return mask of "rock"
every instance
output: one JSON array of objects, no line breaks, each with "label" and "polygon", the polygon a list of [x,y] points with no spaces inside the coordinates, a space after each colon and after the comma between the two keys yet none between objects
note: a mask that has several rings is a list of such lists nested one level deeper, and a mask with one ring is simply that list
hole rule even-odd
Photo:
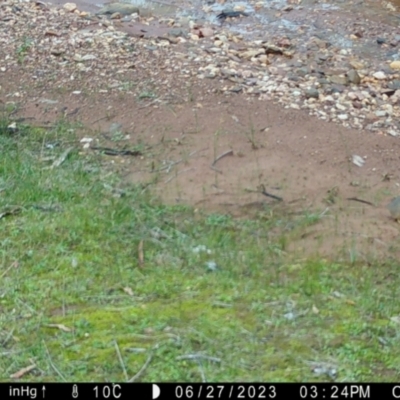
[{"label": "rock", "polygon": [[361,62],[356,60],[352,60],[348,63],[356,70],[359,70],[364,68],[364,64]]},{"label": "rock", "polygon": [[296,72],[298,76],[302,77],[306,76],[310,72],[308,68],[306,67],[301,67],[303,68],[299,68]]},{"label": "rock", "polygon": [[333,84],[335,85],[332,85],[331,89],[331,93],[341,93],[345,90],[345,86],[343,85],[337,84]]},{"label": "rock", "polygon": [[319,97],[319,92],[318,90],[314,88],[310,88],[305,91],[305,94],[306,98],[313,98],[318,99]]},{"label": "rock", "polygon": [[179,28],[172,28],[168,31],[168,35],[174,37],[186,37],[188,33],[185,29]]},{"label": "rock", "polygon": [[130,15],[135,13],[140,14],[139,12],[139,8],[133,5],[124,3],[113,3],[107,5],[97,12],[96,15],[107,15],[107,14],[111,15],[117,13],[121,14],[122,15]]},{"label": "rock", "polygon": [[400,61],[392,61],[394,62],[390,63],[390,68],[397,70],[400,70]]},{"label": "rock", "polygon": [[364,165],[365,161],[363,157],[356,155],[352,155],[352,160],[353,164],[354,164],[359,167],[362,167]]},{"label": "rock", "polygon": [[76,10],[77,9],[77,5],[74,3],[65,3],[63,6],[64,9],[70,12],[72,12]]},{"label": "rock", "polygon": [[319,80],[318,78],[318,83],[321,85],[327,85],[331,82],[330,81],[324,78],[320,78]]},{"label": "rock", "polygon": [[287,79],[292,81],[296,82],[300,81],[300,77],[299,77],[295,75],[289,74],[288,76],[287,74]]},{"label": "rock", "polygon": [[387,41],[383,38],[377,38],[376,43],[377,41],[377,44],[381,45],[385,43]]},{"label": "rock", "polygon": [[372,76],[376,79],[381,80],[385,80],[387,78],[385,73],[382,71],[377,71],[379,72],[375,72]]},{"label": "rock", "polygon": [[335,84],[343,85],[347,85],[348,84],[348,80],[347,76],[333,75],[328,77],[330,81],[331,82]]},{"label": "rock", "polygon": [[351,70],[347,73],[347,77],[349,82],[356,85],[360,84],[361,80],[361,79],[359,75],[355,69]]},{"label": "rock", "polygon": [[258,49],[253,49],[242,52],[239,55],[240,57],[245,59],[249,59],[253,57],[257,57],[258,55],[265,54],[265,50],[262,48]]},{"label": "rock", "polygon": [[345,111],[346,110],[346,106],[344,106],[344,105],[340,103],[336,103],[336,108],[341,111]]},{"label": "rock", "polygon": [[392,81],[388,83],[388,88],[391,89],[396,90],[400,89],[400,80],[396,79],[392,80]]},{"label": "rock", "polygon": [[200,30],[201,36],[204,37],[210,37],[214,34],[214,30],[208,27],[202,27]]}]

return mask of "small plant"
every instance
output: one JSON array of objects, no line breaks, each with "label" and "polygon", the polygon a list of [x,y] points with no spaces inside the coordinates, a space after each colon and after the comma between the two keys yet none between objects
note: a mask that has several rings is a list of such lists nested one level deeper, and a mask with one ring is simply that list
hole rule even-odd
[{"label": "small plant", "polygon": [[138,97],[140,100],[145,99],[153,99],[157,97],[155,93],[154,92],[150,90],[148,90],[141,92],[138,96]]},{"label": "small plant", "polygon": [[18,63],[21,64],[22,64],[26,55],[30,49],[32,45],[32,39],[25,37],[24,36],[22,44],[16,50],[18,58]]}]

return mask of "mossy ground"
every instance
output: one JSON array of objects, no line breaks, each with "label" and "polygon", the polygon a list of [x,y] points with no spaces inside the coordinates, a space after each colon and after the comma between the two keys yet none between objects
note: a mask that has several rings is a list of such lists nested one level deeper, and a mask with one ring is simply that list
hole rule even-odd
[{"label": "mossy ground", "polygon": [[[238,221],[223,215],[203,215],[184,207],[167,207],[143,192],[141,187],[123,187],[123,193],[111,189],[119,186],[118,176],[104,170],[101,157],[92,154],[81,155],[75,150],[59,167],[51,168],[42,160],[49,156],[58,157],[69,145],[65,143],[74,139],[74,134],[61,124],[51,131],[20,127],[18,132],[9,131],[4,120],[0,129],[0,215],[7,210],[12,213],[0,219],[1,262],[0,275],[0,381],[9,380],[11,375],[29,365],[35,364],[35,368],[20,378],[25,381],[125,381],[136,374],[147,363],[137,381],[326,381],[328,376],[314,374],[312,366],[327,363],[338,369],[337,381],[394,381],[400,375],[400,325],[395,317],[400,314],[400,289],[399,264],[380,261],[347,265],[321,259],[295,259],[283,250],[290,237],[272,236],[271,231],[285,223],[285,217]],[[291,221],[300,229],[310,223],[310,216],[305,214]],[[196,355],[191,359],[183,356]]]}]

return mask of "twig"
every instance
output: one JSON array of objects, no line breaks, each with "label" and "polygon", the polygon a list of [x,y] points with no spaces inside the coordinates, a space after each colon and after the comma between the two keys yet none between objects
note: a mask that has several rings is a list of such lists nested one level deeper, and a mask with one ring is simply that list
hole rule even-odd
[{"label": "twig", "polygon": [[267,192],[264,190],[260,192],[262,193],[262,194],[268,197],[270,197],[279,201],[283,201],[283,198],[282,198],[278,196],[276,196]]},{"label": "twig", "polygon": [[129,383],[135,382],[138,378],[139,379],[146,369],[150,363],[153,357],[153,353],[151,353],[142,367],[138,372],[138,373],[133,376],[133,377],[128,380]]},{"label": "twig", "polygon": [[66,378],[63,375],[54,364],[52,361],[49,351],[44,340],[43,339],[43,344],[45,348],[46,352],[48,356],[49,362],[51,366],[57,374],[61,377],[64,382],[67,382]]},{"label": "twig", "polygon": [[[90,124],[93,125],[98,122],[99,122],[105,119],[109,119],[110,120],[116,117],[118,115],[116,114],[115,114],[111,116],[107,116],[107,115],[103,117],[97,119]],[[97,25],[97,22],[96,23]]]},{"label": "twig", "polygon": [[193,170],[195,170],[195,168],[190,168],[180,171],[179,170],[176,174],[165,181],[165,184],[169,183],[169,182],[178,176],[179,174]]},{"label": "twig", "polygon": [[260,185],[260,192],[264,195],[268,197],[270,197],[279,201],[283,201],[283,198],[282,198],[278,196],[276,196],[267,192],[266,193],[265,187],[264,185]]},{"label": "twig", "polygon": [[138,156],[143,154],[140,151],[136,150],[130,151],[132,150],[122,150],[114,149],[106,147],[94,146],[92,146],[88,147],[92,150],[96,150],[104,152],[105,155],[116,156],[120,155],[121,156]]},{"label": "twig", "polygon": [[174,359],[179,360],[189,359],[191,360],[204,359],[215,362],[221,362],[221,359],[219,358],[209,356],[201,354],[186,354],[188,355],[179,356]]},{"label": "twig", "polygon": [[265,196],[270,197],[273,199],[280,201],[283,201],[282,197],[276,196],[273,194],[269,193],[265,190],[265,186],[264,185],[260,185],[258,188],[258,190],[245,189],[247,193],[248,192],[260,193],[263,194]]},{"label": "twig", "polygon": [[224,153],[220,155],[216,158],[212,164],[212,166],[216,166],[214,165],[221,159],[229,155],[233,155],[233,150],[229,150]]},{"label": "twig", "polygon": [[347,200],[355,201],[359,202],[373,206],[375,206],[374,204],[368,201],[361,199],[355,198],[357,197],[350,197],[352,198],[347,198]]},{"label": "twig", "polygon": [[323,217],[329,210],[329,207],[327,207],[319,216],[319,217]]},{"label": "twig", "polygon": [[123,359],[117,342],[115,338],[114,340],[114,344],[117,354],[119,360],[124,374],[125,379],[127,382],[129,378],[127,373]]},{"label": "twig", "polygon": [[5,276],[12,267],[17,267],[18,265],[18,263],[17,262],[13,262],[0,276],[0,280]]}]

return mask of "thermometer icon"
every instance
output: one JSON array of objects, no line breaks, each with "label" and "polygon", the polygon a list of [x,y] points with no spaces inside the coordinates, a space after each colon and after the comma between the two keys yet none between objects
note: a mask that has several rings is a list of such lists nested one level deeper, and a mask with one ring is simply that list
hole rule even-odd
[{"label": "thermometer icon", "polygon": [[78,396],[78,389],[76,384],[74,384],[73,387],[72,394],[72,396],[75,400]]}]

